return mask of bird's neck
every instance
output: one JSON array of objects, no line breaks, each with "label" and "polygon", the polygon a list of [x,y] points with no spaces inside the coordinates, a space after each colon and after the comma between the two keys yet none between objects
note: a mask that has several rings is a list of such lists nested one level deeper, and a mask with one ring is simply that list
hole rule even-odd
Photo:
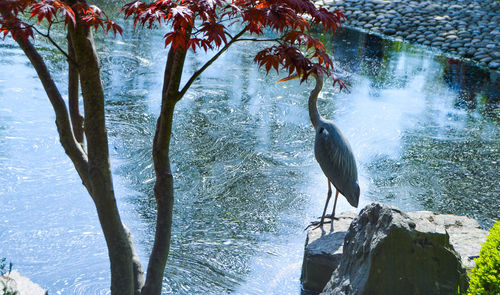
[{"label": "bird's neck", "polygon": [[318,111],[317,106],[317,101],[319,93],[321,90],[323,86],[323,80],[322,76],[318,77],[315,77],[316,81],[316,85],[315,87],[312,91],[310,95],[308,105],[309,103],[309,113],[310,119],[312,123],[315,128],[317,127],[321,119],[321,117]]}]

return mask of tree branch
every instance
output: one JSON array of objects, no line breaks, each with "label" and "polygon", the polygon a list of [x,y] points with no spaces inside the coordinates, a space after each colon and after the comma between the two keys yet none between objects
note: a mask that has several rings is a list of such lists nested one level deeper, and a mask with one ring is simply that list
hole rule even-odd
[{"label": "tree branch", "polygon": [[194,73],[179,93],[178,98],[179,99],[181,99],[195,80],[216,60],[218,59],[220,55],[224,52],[234,43],[246,32],[246,29],[244,29],[241,31],[231,39],[231,41],[226,44],[222,49],[209,60],[198,70]]},{"label": "tree branch", "polygon": [[132,237],[132,235],[129,229],[124,225],[125,226],[123,226],[127,235],[129,243],[130,243],[132,252],[132,258],[134,277],[134,295],[141,295],[141,291],[144,285],[144,274],[140,260],[140,259],[135,249]]},{"label": "tree branch", "polygon": [[163,90],[162,91],[162,102],[160,115],[158,118],[153,144],[153,161],[155,170],[156,180],[154,188],[154,193],[157,204],[157,212],[155,238],[148,264],[146,280],[145,284],[142,290],[142,295],[155,295],[161,293],[163,276],[170,247],[170,243],[174,200],[173,177],[171,170],[169,155],[173,117],[175,105],[178,100],[179,86],[184,64],[186,54],[186,50],[182,48],[175,48],[171,47],[169,51],[168,57],[165,69]]},{"label": "tree branch", "polygon": [[111,294],[133,295],[135,286],[133,255],[133,251],[126,231],[120,217],[114,191],[109,155],[108,140],[105,121],[104,92],[102,85],[98,56],[95,48],[92,30],[77,18],[77,26],[67,26],[70,33],[76,59],[78,63],[85,66],[79,67],[80,83],[82,91],[85,119],[85,136],[87,144],[88,158],[88,170],[91,193],[107,246],[111,271]]},{"label": "tree branch", "polygon": [[[84,148],[84,127],[83,125],[84,119],[80,112],[79,103],[79,74],[78,69],[75,64],[68,59],[68,94],[69,112],[73,129],[74,136],[78,143]],[[67,36],[68,44],[68,52],[70,59],[75,60],[75,54],[72,42],[70,33],[68,32]]]},{"label": "tree branch", "polygon": [[56,114],[56,124],[60,139],[61,144],[65,151],[72,161],[86,188],[90,191],[88,168],[88,159],[87,155],[76,140],[73,133],[68,115],[68,112],[64,101],[47,68],[45,63],[40,55],[33,45],[29,40],[22,38],[16,38],[16,41],[29,59],[36,71]]},{"label": "tree branch", "polygon": [[279,38],[271,39],[264,39],[248,38],[243,38],[236,40],[236,42],[241,41],[245,41],[262,42],[275,42],[280,40]]},{"label": "tree branch", "polygon": [[51,25],[50,24],[47,34],[45,34],[43,33],[34,26],[31,27],[39,34],[44,37],[48,39],[50,43],[52,43],[67,59],[67,60],[71,62],[75,65],[77,65],[76,61],[72,58],[71,58],[69,54],[62,49],[50,36],[50,29]]}]

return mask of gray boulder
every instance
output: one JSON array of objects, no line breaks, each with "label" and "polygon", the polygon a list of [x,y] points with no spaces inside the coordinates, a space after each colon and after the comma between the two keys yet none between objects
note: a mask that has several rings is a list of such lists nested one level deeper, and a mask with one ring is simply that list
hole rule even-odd
[{"label": "gray boulder", "polygon": [[[322,228],[308,230],[304,254],[301,279],[302,285],[305,293],[320,293],[323,289],[340,262],[343,250],[344,238],[352,220],[358,215],[353,212],[344,212],[339,215],[340,220],[335,221],[333,231],[330,231],[330,225],[325,225],[322,231]],[[468,270],[472,269],[475,265],[474,258],[478,256],[481,245],[485,242],[488,231],[481,229],[477,221],[468,217],[449,214],[440,214],[429,211],[418,211],[406,213],[413,219],[415,223],[425,223],[430,222],[433,227],[442,229],[444,227],[449,235],[451,244],[461,257],[462,266]]]},{"label": "gray boulder", "polygon": [[330,231],[331,226],[328,224],[324,225],[323,228],[310,229],[307,233],[306,244],[304,252],[304,257],[302,267],[301,279],[302,287],[305,291],[315,293],[320,293],[330,279],[333,272],[339,264],[341,258],[345,236],[353,219],[358,215],[353,212],[344,212],[337,216],[340,220],[335,220],[333,230]]},{"label": "gray boulder", "polygon": [[450,242],[456,252],[460,255],[462,265],[468,272],[475,266],[475,262],[474,258],[478,257],[481,246],[486,240],[489,231],[481,229],[481,228],[476,220],[465,216],[461,216],[450,214],[440,214],[429,211],[418,211],[414,212],[408,212],[408,214],[417,224],[429,222],[435,226],[441,228],[445,228],[449,236]]},{"label": "gray boulder", "polygon": [[344,241],[343,254],[337,267],[322,294],[451,294],[457,294],[458,286],[462,290],[466,290],[466,272],[461,263],[460,256],[454,249],[450,242],[445,226],[434,223],[427,218],[414,219],[397,209],[379,204],[371,204],[364,208],[351,224]]}]

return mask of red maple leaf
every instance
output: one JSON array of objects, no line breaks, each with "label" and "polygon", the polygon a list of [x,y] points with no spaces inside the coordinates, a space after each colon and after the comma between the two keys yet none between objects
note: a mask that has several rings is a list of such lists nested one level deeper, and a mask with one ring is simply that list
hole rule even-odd
[{"label": "red maple leaf", "polygon": [[230,27],[236,23],[242,23],[245,32],[261,37],[267,30],[272,30],[282,35],[277,44],[259,52],[255,57],[255,61],[268,72],[274,68],[277,72],[281,68],[291,74],[295,72],[301,74],[304,82],[311,73],[322,72],[331,76],[333,64],[323,44],[319,39],[312,36],[309,31],[311,23],[321,26],[328,31],[334,31],[339,27],[344,16],[338,11],[329,11],[323,8],[317,8],[311,0],[234,0],[230,1],[214,0],[158,0],[147,4],[141,1],[135,1],[124,5],[121,11],[127,18],[131,16],[134,20],[134,25],[140,23],[151,28],[153,23],[166,24],[170,30],[165,35],[165,45],[175,48],[208,50],[232,43]]},{"label": "red maple leaf", "polygon": [[199,31],[204,33],[205,38],[206,37],[207,41],[211,43],[214,42],[216,47],[220,47],[221,43],[227,44],[226,34],[225,29],[226,29],[224,25],[212,22],[206,22],[201,25],[201,29]]}]

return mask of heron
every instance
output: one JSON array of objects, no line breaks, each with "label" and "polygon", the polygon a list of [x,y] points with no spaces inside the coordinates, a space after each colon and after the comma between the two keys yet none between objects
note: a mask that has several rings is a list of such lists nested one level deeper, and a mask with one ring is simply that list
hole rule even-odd
[{"label": "heron", "polygon": [[[319,222],[313,222],[308,226],[317,225],[314,229],[323,226],[327,208],[332,195],[331,183],[335,187],[336,191],[334,204],[332,213],[330,216],[333,228],[333,222],[339,193],[343,195],[352,206],[357,208],[360,194],[360,188],[358,183],[357,168],[355,159],[350,145],[339,129],[333,122],[322,117],[319,113],[317,107],[317,102],[318,96],[323,86],[323,76],[322,72],[316,73],[313,72],[309,75],[315,78],[316,83],[315,88],[311,91],[308,102],[309,116],[312,124],[315,130],[315,136],[314,151],[315,157],[327,179],[328,185],[328,190],[327,197],[323,213]],[[282,82],[302,77],[297,74],[277,81]]]}]

